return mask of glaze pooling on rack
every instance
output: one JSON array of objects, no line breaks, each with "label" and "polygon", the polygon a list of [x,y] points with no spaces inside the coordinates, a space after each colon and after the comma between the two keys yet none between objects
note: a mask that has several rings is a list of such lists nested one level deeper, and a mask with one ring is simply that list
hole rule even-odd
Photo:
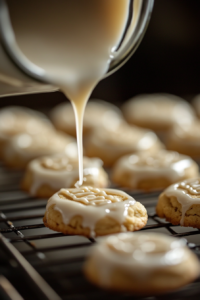
[{"label": "glaze pooling on rack", "polygon": [[[68,189],[62,189],[51,197],[48,202],[46,212],[50,206],[54,205],[54,210],[58,210],[61,214],[64,222],[67,225],[73,216],[79,215],[83,217],[82,227],[90,228],[91,236],[94,236],[94,231],[96,223],[101,219],[108,216],[114,219],[123,227],[123,232],[125,229],[123,223],[128,213],[128,208],[136,203],[135,199],[130,196],[124,192],[118,190],[108,189],[101,189],[84,186],[80,188]],[[47,214],[47,220],[48,218],[48,212]]]},{"label": "glaze pooling on rack", "polygon": [[187,210],[189,210],[192,205],[196,204],[200,205],[200,178],[197,178],[193,179],[189,179],[172,185],[164,191],[164,192],[167,197],[173,196],[177,198],[177,201],[181,204],[182,208],[182,214],[180,223],[183,227],[184,223],[184,220]]}]

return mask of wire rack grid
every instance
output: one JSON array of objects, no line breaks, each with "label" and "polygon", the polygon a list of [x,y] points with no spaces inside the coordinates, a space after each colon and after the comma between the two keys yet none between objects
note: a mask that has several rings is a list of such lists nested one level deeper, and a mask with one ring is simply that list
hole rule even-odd
[{"label": "wire rack grid", "polygon": [[[157,299],[162,300],[166,299],[170,296],[171,300],[187,299],[191,298],[195,300],[200,298],[200,291],[199,280],[176,292],[169,294],[160,296],[141,298],[128,294],[117,294],[101,290],[87,282],[82,273],[82,268],[87,252],[90,247],[98,239],[87,238],[79,236],[68,236],[61,233],[54,232],[45,227],[42,221],[45,210],[47,200],[34,198],[20,190],[19,185],[22,176],[21,172],[9,170],[0,164],[0,230],[1,234],[0,239],[0,299],[6,299],[15,300],[20,299],[37,300],[50,299],[54,300],[61,299],[65,300],[100,299]],[[136,199],[146,206],[149,218],[146,227],[142,229],[149,232],[159,232],[178,237],[186,238],[189,247],[200,257],[200,230],[175,226],[157,217],[155,213],[155,207],[159,192],[154,192],[147,194],[136,192],[129,193]],[[15,292],[14,297],[8,295],[8,289],[6,290],[9,282]],[[4,280],[8,280],[7,285]]]}]

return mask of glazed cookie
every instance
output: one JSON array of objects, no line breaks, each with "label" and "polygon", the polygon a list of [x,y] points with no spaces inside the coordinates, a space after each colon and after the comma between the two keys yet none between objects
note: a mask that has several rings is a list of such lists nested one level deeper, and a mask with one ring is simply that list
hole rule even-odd
[{"label": "glazed cookie", "polygon": [[10,139],[10,140],[6,145],[3,154],[3,158],[6,164],[11,167],[20,169],[25,168],[29,161],[38,157],[46,155],[50,155],[60,153],[65,153],[70,156],[75,157],[77,156],[77,148],[75,139],[63,133],[59,133],[54,131],[48,133],[42,133],[34,136],[27,134],[21,134],[17,135]]},{"label": "glazed cookie", "polygon": [[85,152],[87,156],[92,157],[98,157],[103,160],[105,166],[112,166],[115,162],[118,159],[122,156],[127,154],[132,153],[139,151],[143,151],[154,152],[162,148],[163,146],[157,137],[156,134],[151,131],[139,128],[134,126],[130,126],[125,124],[122,124],[115,129],[102,127],[103,128],[96,128],[88,137],[85,142]]},{"label": "glazed cookie", "polygon": [[199,176],[199,168],[197,164],[188,156],[179,154],[178,152],[169,151],[165,150],[161,150],[157,152],[152,154],[147,152],[136,153],[131,155],[127,155],[120,158],[116,163],[113,169],[112,175],[112,179],[116,184],[133,189],[152,190],[165,188],[171,184],[181,180],[194,177]]},{"label": "glazed cookie", "polygon": [[179,288],[193,281],[199,276],[200,270],[199,260],[192,251],[187,248],[183,239],[178,239],[161,234],[155,233],[123,233],[107,237],[103,239],[91,249],[90,254],[84,266],[84,272],[87,278],[93,283],[102,288],[123,292],[129,292],[142,295],[153,295],[171,291]]},{"label": "glazed cookie", "polygon": [[51,197],[48,202],[45,215],[43,220],[46,227],[48,227],[53,230],[61,232],[65,234],[70,234],[83,235],[89,237],[99,236],[126,231],[135,231],[140,229],[146,225],[147,219],[147,214],[146,210],[142,204],[136,201],[130,196],[122,191],[110,189],[102,189],[83,186],[83,187],[71,189],[62,189]]},{"label": "glazed cookie", "polygon": [[[83,134],[89,133],[94,127],[101,126],[105,123],[108,127],[114,125],[112,124],[119,123],[122,119],[122,115],[119,109],[114,105],[110,103],[100,100],[95,101],[89,101],[86,107],[84,116],[83,129]],[[73,110],[71,103],[61,103],[53,109],[51,113],[51,117],[52,121],[57,129],[69,134],[73,136],[76,136],[75,118]]]},{"label": "glazed cookie", "polygon": [[140,95],[133,98],[128,101],[123,105],[122,109],[125,117],[128,122],[144,128],[149,128],[156,131],[167,131],[175,124],[191,123],[195,118],[195,113],[191,107],[186,101],[179,97],[173,95],[167,94],[143,94],[145,95]]},{"label": "glazed cookie", "polygon": [[12,137],[18,134],[22,133],[26,133],[32,135],[36,135],[42,132],[48,132],[54,129],[49,120],[41,113],[24,107],[14,106],[9,106],[0,110],[0,155],[4,146],[10,139]]},{"label": "glazed cookie", "polygon": [[156,210],[158,216],[165,219],[170,222],[174,225],[179,225],[188,227],[199,228],[200,230],[200,178],[196,178],[194,179],[190,179],[174,184],[169,187],[160,195]]},{"label": "glazed cookie", "polygon": [[177,151],[184,154],[191,156],[195,158],[200,158],[200,121],[196,121],[191,124],[185,124],[181,126],[179,125],[174,126],[170,132],[169,131],[168,137],[166,143],[167,148],[171,150]]},{"label": "glazed cookie", "polygon": [[[34,160],[29,163],[24,178],[22,182],[22,188],[27,191],[34,196],[48,198],[62,188],[67,188],[74,187],[74,185],[78,180],[79,176],[78,167],[78,162],[77,158],[71,158],[63,154],[56,155],[38,158]],[[89,185],[95,187],[99,187],[103,188],[108,186],[108,176],[104,170],[102,166],[102,161],[97,158],[91,158],[83,157],[83,165],[84,185]]]}]

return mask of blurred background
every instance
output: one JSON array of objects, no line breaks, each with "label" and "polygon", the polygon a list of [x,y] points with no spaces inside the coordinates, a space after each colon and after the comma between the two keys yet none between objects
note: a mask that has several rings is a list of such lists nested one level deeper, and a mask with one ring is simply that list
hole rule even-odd
[{"label": "blurred background", "polygon": [[[200,92],[200,34],[199,30],[200,26],[200,0],[155,0],[154,8],[151,20],[149,26],[142,42],[137,50],[130,60],[121,69],[111,76],[101,81],[93,92],[92,97],[103,99],[116,104],[120,105],[129,98],[140,93],[147,93],[162,92],[176,94],[190,101],[194,95]],[[0,106],[11,105],[24,105],[33,108],[45,108],[52,107],[61,102],[65,101],[65,98],[61,92],[0,98]]]}]

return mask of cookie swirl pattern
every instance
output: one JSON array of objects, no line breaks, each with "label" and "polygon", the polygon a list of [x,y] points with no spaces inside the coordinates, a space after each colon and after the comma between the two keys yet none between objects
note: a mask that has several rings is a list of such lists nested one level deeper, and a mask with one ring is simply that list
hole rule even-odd
[{"label": "cookie swirl pattern", "polygon": [[[89,256],[84,267],[85,274],[89,280],[103,288],[125,291],[135,292],[139,294],[145,294],[158,293],[173,289],[183,285],[191,281],[199,275],[199,264],[198,260],[195,256],[186,246],[185,240],[181,239],[176,239],[162,234],[152,233],[147,234],[142,232],[134,234],[124,233],[107,237],[102,240],[91,249]],[[187,274],[182,275],[183,271]]]},{"label": "cookie swirl pattern", "polygon": [[[48,156],[35,159],[30,162],[28,166],[24,177],[22,183],[22,188],[27,191],[32,195],[40,197],[49,198],[57,191],[64,187],[67,188],[73,187],[78,180],[79,175],[78,172],[78,159],[76,158],[70,157],[64,154],[58,154],[56,155]],[[83,157],[83,165],[84,185],[89,185],[95,187],[106,187],[109,182],[108,177],[102,166],[102,161],[97,158],[91,158]]]},{"label": "cookie swirl pattern", "polygon": [[[143,205],[136,201],[130,196],[122,191],[110,189],[101,189],[84,186],[80,188],[68,189],[62,189],[51,197],[48,202],[44,219],[45,226],[58,231],[65,233],[82,234],[87,236],[104,235],[112,233],[130,230],[132,231],[141,229],[147,222],[147,215],[146,210]],[[76,225],[72,230],[71,220],[79,215],[81,219],[78,230]],[[60,214],[58,227],[54,226],[56,221],[56,210]]]},{"label": "cookie swirl pattern", "polygon": [[193,177],[198,176],[199,170],[198,166],[189,156],[183,155],[173,151],[161,150],[153,154],[144,152],[143,152],[125,156],[118,160],[114,167],[113,172],[113,181],[121,186],[126,186],[131,188],[140,189],[147,189],[164,188],[175,182],[189,178]]}]

